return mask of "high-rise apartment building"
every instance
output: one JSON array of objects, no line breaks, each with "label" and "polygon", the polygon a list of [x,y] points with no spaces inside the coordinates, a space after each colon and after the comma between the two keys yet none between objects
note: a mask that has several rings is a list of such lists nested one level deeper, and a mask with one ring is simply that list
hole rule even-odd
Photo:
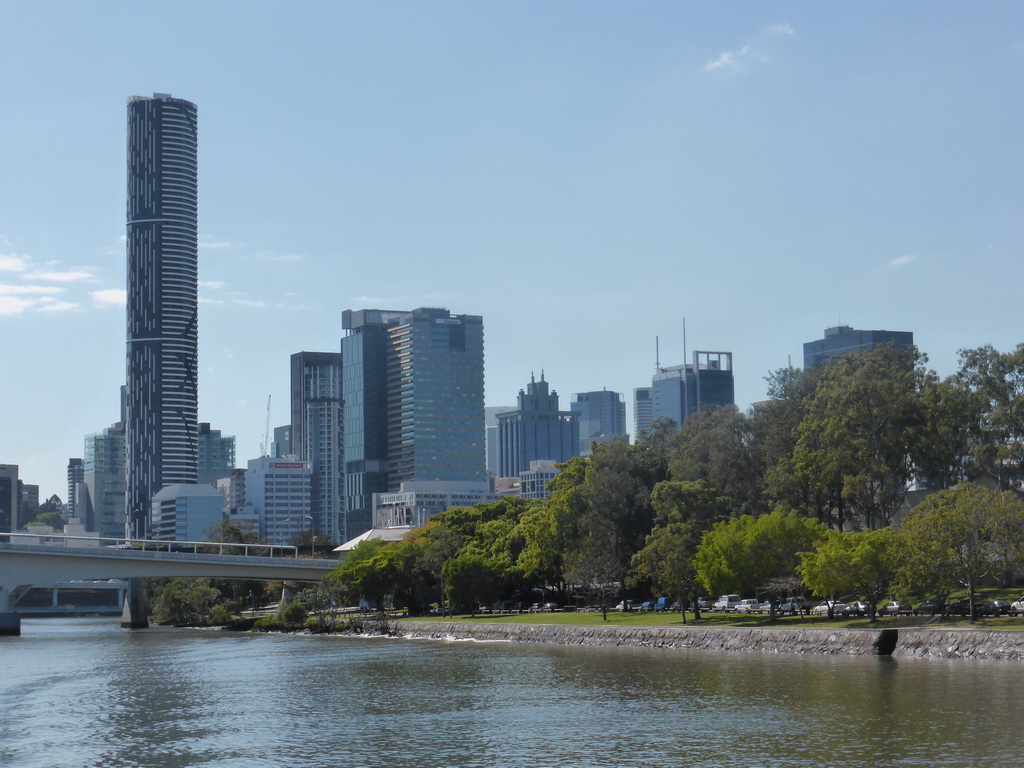
[{"label": "high-rise apartment building", "polygon": [[289,441],[295,454],[311,465],[311,525],[331,539],[342,542],[347,540],[343,528],[343,487],[342,420],[343,416],[342,393],[342,358],[340,353],[302,352],[291,355],[291,436]]},{"label": "high-rise apartment building", "polygon": [[589,456],[593,443],[604,443],[615,441],[628,442],[625,413],[625,404],[622,394],[605,390],[573,394],[570,404],[570,410],[579,415],[579,456]]},{"label": "high-rise apartment building", "polygon": [[825,329],[823,339],[803,343],[804,367],[809,368],[827,361],[835,357],[862,351],[866,351],[885,344],[893,344],[900,349],[910,349],[914,343],[912,332],[880,330],[858,330],[848,326],[838,326]]},{"label": "high-rise apartment building", "polygon": [[197,105],[163,93],[147,97],[133,97],[128,100],[127,172],[127,512],[133,535],[146,535],[152,496],[166,485],[197,482],[198,397],[197,393],[198,311],[197,156]]},{"label": "high-rise apartment building", "polygon": [[543,460],[562,462],[579,455],[579,414],[572,411],[560,411],[557,391],[549,391],[549,385],[542,373],[539,383],[532,375],[526,390],[519,390],[516,410],[498,414],[499,477],[516,477],[529,468],[532,461]]},{"label": "high-rise apartment building", "polygon": [[351,539],[372,527],[372,494],[398,491],[404,481],[434,481],[485,482],[483,328],[481,316],[454,315],[444,308],[422,308],[409,311],[345,310],[342,325],[348,334],[341,339],[343,397],[344,401],[345,537]]},{"label": "high-rise apartment building", "polygon": [[651,387],[639,387],[634,389],[634,411],[633,415],[634,439],[639,437],[642,434],[649,431],[652,418],[652,408],[653,404]]},{"label": "high-rise apartment building", "polygon": [[84,481],[84,463],[82,458],[70,458],[68,462],[67,471],[67,499],[66,503],[67,517],[70,520],[78,520],[79,514],[79,494],[82,490],[81,485]]},{"label": "high-rise apartment building", "polygon": [[659,418],[668,418],[677,426],[682,426],[686,419],[705,406],[719,406],[735,404],[734,384],[732,365],[732,352],[693,351],[693,363],[657,369],[652,381],[652,421]]},{"label": "high-rise apartment building", "polygon": [[20,507],[18,489],[19,483],[19,465],[5,464],[0,464],[0,532],[17,532],[21,523],[18,512]]}]

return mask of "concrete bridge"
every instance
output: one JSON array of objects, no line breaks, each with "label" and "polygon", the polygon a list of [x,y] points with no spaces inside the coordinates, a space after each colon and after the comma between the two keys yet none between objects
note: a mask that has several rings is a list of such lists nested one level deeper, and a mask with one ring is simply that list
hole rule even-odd
[{"label": "concrete bridge", "polygon": [[334,559],[297,559],[297,548],[284,546],[201,542],[178,542],[62,536],[58,535],[2,534],[0,538],[0,635],[20,635],[20,617],[14,610],[15,603],[34,585],[81,579],[128,578],[129,588],[122,617],[122,626],[136,628],[148,626],[147,611],[139,580],[146,577],[200,577],[318,582],[338,564]]}]

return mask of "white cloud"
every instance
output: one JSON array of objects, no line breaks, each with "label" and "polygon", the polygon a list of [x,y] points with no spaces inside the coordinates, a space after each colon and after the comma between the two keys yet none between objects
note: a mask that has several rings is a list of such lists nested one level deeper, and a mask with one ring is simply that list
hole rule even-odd
[{"label": "white cloud", "polygon": [[217,299],[211,299],[199,297],[198,302],[199,304],[216,305],[223,305],[227,303],[223,300]]},{"label": "white cloud", "polygon": [[888,267],[891,269],[899,268],[908,264],[916,259],[916,255],[912,254],[906,254],[893,259],[888,262]]},{"label": "white cloud", "polygon": [[244,246],[244,243],[235,243],[228,241],[211,241],[203,242],[199,242],[199,247],[205,249],[221,249]]},{"label": "white cloud", "polygon": [[224,287],[225,283],[221,281],[201,281],[197,284],[202,288],[219,289]]},{"label": "white cloud", "polygon": [[82,269],[77,270],[38,272],[27,273],[25,277],[33,279],[46,280],[56,282],[77,282],[90,280],[94,280],[95,276],[92,272]]},{"label": "white cloud", "polygon": [[61,293],[66,289],[52,286],[30,285],[13,285],[0,283],[0,295],[31,295]]},{"label": "white cloud", "polygon": [[738,72],[742,71],[748,63],[766,63],[770,61],[769,57],[759,52],[749,45],[745,45],[736,51],[724,51],[715,58],[707,62],[703,68],[705,72],[725,71]]},{"label": "white cloud", "polygon": [[38,300],[20,298],[11,296],[0,295],[0,316],[10,316],[19,315],[36,304]]},{"label": "white cloud", "polygon": [[235,298],[232,303],[243,306],[258,308],[265,308],[266,304],[264,301]]},{"label": "white cloud", "polygon": [[28,256],[13,254],[0,254],[0,271],[11,272],[24,272],[28,267],[31,260]]},{"label": "white cloud", "polygon": [[89,293],[95,304],[102,306],[121,307],[126,306],[127,292],[125,289],[102,289]]},{"label": "white cloud", "polygon": [[789,23],[776,23],[768,26],[763,30],[763,34],[770,36],[777,37],[791,38],[795,36],[795,32]]},{"label": "white cloud", "polygon": [[50,298],[43,298],[39,303],[38,311],[45,312],[66,312],[78,310],[80,306],[77,302],[61,301]]}]

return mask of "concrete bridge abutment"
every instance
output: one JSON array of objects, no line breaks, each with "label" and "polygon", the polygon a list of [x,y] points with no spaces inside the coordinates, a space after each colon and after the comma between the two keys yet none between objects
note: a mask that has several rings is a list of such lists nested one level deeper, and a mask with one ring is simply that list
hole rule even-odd
[{"label": "concrete bridge abutment", "polygon": [[121,627],[127,629],[144,629],[149,627],[148,614],[148,606],[143,587],[143,579],[131,576],[128,580],[128,588],[125,595],[121,621]]}]

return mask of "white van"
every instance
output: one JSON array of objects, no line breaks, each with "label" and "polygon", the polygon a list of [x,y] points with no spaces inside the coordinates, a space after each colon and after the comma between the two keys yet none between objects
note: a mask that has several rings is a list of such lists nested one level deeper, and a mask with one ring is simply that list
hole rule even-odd
[{"label": "white van", "polygon": [[720,611],[727,612],[735,610],[741,601],[741,597],[736,594],[727,594],[719,597],[712,609],[714,611]]}]

